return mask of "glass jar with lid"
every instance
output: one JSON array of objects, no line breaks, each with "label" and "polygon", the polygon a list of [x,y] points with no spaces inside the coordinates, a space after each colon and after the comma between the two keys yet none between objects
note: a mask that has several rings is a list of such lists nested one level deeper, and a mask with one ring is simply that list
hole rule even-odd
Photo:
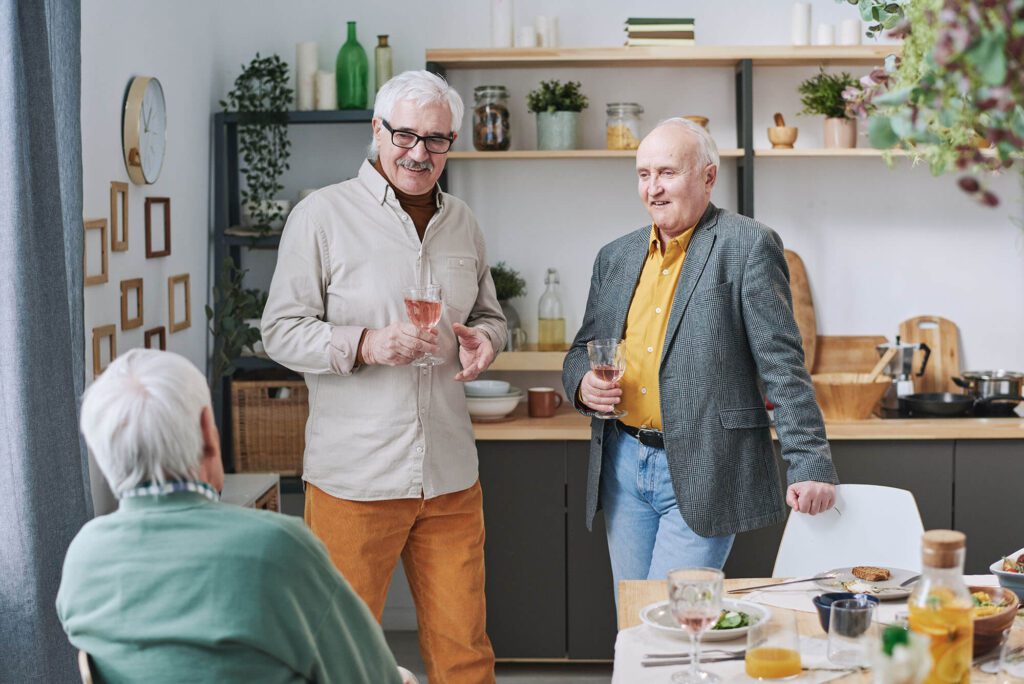
[{"label": "glass jar with lid", "polygon": [[503,85],[484,85],[474,88],[475,105],[473,115],[473,143],[476,150],[485,151],[504,151],[509,149],[511,144],[509,111],[507,106],[508,90]]},{"label": "glass jar with lid", "polygon": [[638,148],[641,136],[640,129],[640,116],[643,112],[643,108],[637,103],[629,102],[613,102],[606,105],[607,109],[606,132],[607,148],[614,150],[633,150]]}]

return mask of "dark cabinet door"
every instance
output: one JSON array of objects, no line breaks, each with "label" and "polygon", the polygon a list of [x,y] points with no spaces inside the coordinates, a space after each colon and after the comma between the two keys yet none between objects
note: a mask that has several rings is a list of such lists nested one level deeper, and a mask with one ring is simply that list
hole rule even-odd
[{"label": "dark cabinet door", "polygon": [[589,442],[569,442],[567,463],[568,539],[567,576],[568,610],[568,654],[571,659],[613,659],[617,626],[613,582],[607,545],[603,515],[599,512],[594,522],[592,531],[587,530],[585,522],[586,491]]},{"label": "dark cabinet door", "polygon": [[564,658],[566,654],[566,614],[565,565],[566,559],[565,442],[482,441],[478,444],[486,533],[485,551],[487,607],[487,630],[498,658]]},{"label": "dark cabinet door", "polygon": [[969,574],[987,574],[992,563],[1024,547],[1024,516],[1022,512],[1024,497],[1024,440],[970,440],[956,442],[955,463],[956,481],[954,518],[955,528],[967,534],[965,571]]}]

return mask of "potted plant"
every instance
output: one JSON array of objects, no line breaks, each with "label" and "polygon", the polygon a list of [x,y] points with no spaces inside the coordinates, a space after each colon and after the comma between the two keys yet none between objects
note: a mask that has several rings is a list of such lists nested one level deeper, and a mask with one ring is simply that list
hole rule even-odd
[{"label": "potted plant", "polygon": [[526,292],[526,282],[517,271],[510,268],[503,262],[499,262],[490,269],[495,288],[496,295],[506,319],[506,325],[509,332],[506,350],[513,351],[525,347],[526,337],[518,312],[509,300],[513,298],[523,296]]},{"label": "potted plant", "polygon": [[563,84],[557,80],[541,81],[539,88],[529,92],[527,96],[528,110],[537,114],[538,140],[538,150],[561,150],[578,149],[580,145],[580,112],[588,106],[588,99],[580,92],[581,84],[576,81],[570,81]]},{"label": "potted plant", "polygon": [[223,263],[220,282],[213,290],[214,307],[206,306],[205,311],[210,331],[214,337],[214,348],[211,361],[212,377],[214,381],[223,376],[230,376],[235,372],[234,362],[247,349],[252,353],[257,353],[261,338],[259,324],[267,299],[267,294],[257,289],[247,289],[242,286],[246,271],[238,269],[229,256]]},{"label": "potted plant", "polygon": [[238,112],[238,155],[242,162],[242,172],[245,182],[241,192],[243,214],[247,216],[249,225],[261,236],[280,228],[290,207],[289,200],[275,200],[275,195],[283,189],[279,180],[284,171],[290,168],[288,163],[290,144],[287,133],[287,112],[291,104],[293,91],[289,87],[289,66],[276,55],[263,58],[257,55],[235,80],[234,87],[220,104],[225,111]]},{"label": "potted plant", "polygon": [[826,73],[822,66],[818,74],[802,82],[798,88],[804,108],[799,114],[813,114],[825,116],[824,129],[824,147],[829,148],[856,148],[856,119],[850,117],[847,111],[847,104],[842,94],[848,87],[855,86],[856,82],[849,73],[833,74]]}]

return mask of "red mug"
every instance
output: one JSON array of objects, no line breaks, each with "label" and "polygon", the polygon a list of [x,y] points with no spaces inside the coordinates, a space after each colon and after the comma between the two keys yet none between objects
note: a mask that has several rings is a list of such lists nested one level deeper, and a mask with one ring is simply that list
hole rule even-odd
[{"label": "red mug", "polygon": [[563,397],[552,388],[548,387],[535,387],[528,390],[528,413],[529,417],[548,418],[553,417],[563,402]]}]

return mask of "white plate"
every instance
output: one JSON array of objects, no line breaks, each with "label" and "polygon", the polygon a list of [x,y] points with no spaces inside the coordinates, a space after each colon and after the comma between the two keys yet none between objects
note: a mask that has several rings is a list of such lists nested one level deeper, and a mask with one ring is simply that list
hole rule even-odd
[{"label": "white plate", "polygon": [[[680,627],[671,613],[668,600],[651,604],[643,608],[640,612],[640,617],[643,623],[661,632],[675,635],[689,640],[689,635]],[[748,614],[755,623],[766,619],[770,616],[770,612],[765,606],[747,601],[726,599],[723,602],[723,609],[743,612]],[[701,636],[701,642],[726,641],[737,639],[743,637],[747,634],[749,627],[739,627],[726,630],[707,630]]]},{"label": "white plate", "polygon": [[[906,599],[913,589],[913,584],[905,588],[899,587],[901,583],[920,573],[915,571],[896,568],[887,568],[891,574],[890,580],[878,582],[871,582],[854,577],[851,571],[853,567],[845,567],[831,570],[820,574],[836,574],[836,579],[821,579],[814,581],[817,586],[829,592],[844,592],[865,593],[873,595],[883,601]],[[865,587],[856,586],[851,588],[844,587],[844,583],[857,583]]]}]

